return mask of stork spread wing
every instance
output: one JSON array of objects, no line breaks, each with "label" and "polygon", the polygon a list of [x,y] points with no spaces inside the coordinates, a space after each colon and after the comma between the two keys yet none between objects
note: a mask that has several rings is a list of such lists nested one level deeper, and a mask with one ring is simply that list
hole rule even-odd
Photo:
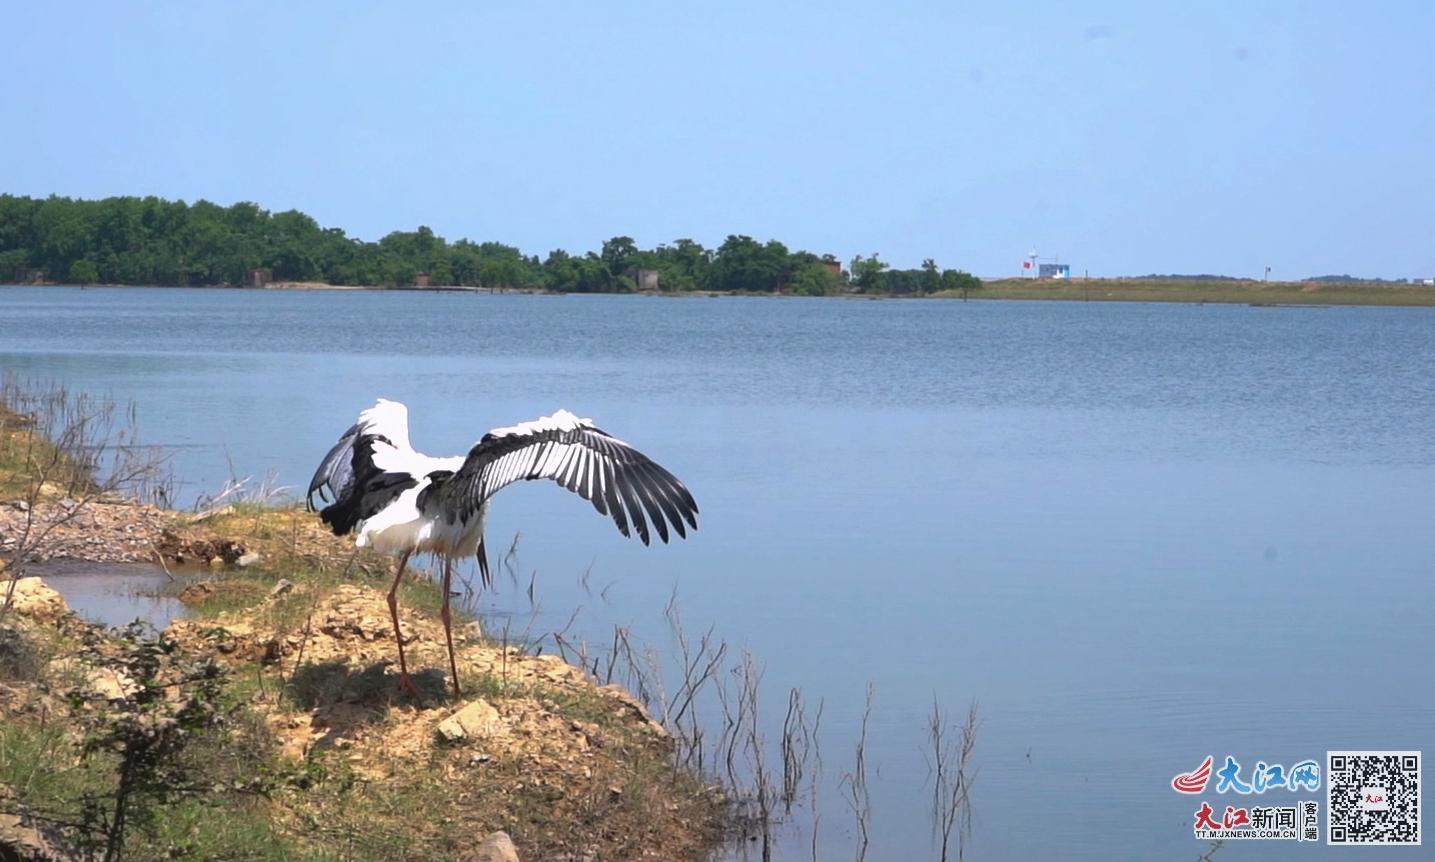
[{"label": "stork spread wing", "polygon": [[663,542],[669,541],[669,523],[680,537],[686,537],[685,523],[696,530],[698,508],[690,492],[676,477],[632,447],[563,409],[549,417],[489,432],[470,450],[462,467],[438,489],[438,501],[450,521],[456,518],[469,519],[500,489],[519,480],[550,479],[591,502],[598,512],[610,516],[624,536],[631,536],[629,521],[644,544],[650,543],[648,518]]},{"label": "stork spread wing", "polygon": [[[308,490],[307,503],[311,512],[315,507],[315,495],[324,503],[341,500],[352,490],[356,480],[356,466],[362,473],[373,468],[372,460],[381,449],[399,453],[410,453],[407,407],[402,403],[379,399],[374,406],[361,412],[355,424],[345,432],[324,458],[313,477]],[[355,459],[356,446],[360,452],[359,464]]]}]

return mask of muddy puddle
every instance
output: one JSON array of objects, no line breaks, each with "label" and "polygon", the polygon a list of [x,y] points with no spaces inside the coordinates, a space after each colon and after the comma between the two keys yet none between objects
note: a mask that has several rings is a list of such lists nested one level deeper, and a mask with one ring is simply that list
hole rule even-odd
[{"label": "muddy puddle", "polygon": [[125,626],[138,618],[162,630],[173,620],[187,615],[187,609],[175,596],[195,575],[169,574],[157,565],[145,563],[98,563],[64,560],[30,565],[26,574],[41,577],[62,595],[72,610],[89,620],[109,626]]}]

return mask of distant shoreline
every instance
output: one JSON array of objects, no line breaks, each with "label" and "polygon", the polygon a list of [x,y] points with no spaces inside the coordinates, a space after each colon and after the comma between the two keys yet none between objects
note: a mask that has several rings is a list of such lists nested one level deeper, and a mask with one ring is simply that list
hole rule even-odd
[{"label": "distant shoreline", "polygon": [[1425,285],[1358,282],[1277,282],[1181,279],[1094,278],[1063,280],[1009,279],[985,282],[982,290],[970,292],[970,298],[1021,300],[1154,302],[1233,304],[1276,307],[1287,306],[1366,306],[1435,307],[1435,287]]},{"label": "distant shoreline", "polygon": [[[965,292],[951,291],[919,296],[853,293],[836,294],[819,298],[873,300],[896,300],[924,298],[970,300],[1062,301],[1242,304],[1260,307],[1379,306],[1402,307],[1435,307],[1435,287],[1425,285],[1324,282],[1278,282],[1131,278],[1050,280],[1014,279],[986,281],[981,288]],[[783,292],[728,292],[701,290],[676,292],[650,291],[574,294],[540,288],[495,288],[439,285],[395,287],[329,284],[320,282],[275,282],[262,287],[210,285],[189,287],[207,290],[294,291],[456,292],[482,294],[575,295],[639,295],[666,298],[791,297]],[[186,287],[177,285],[63,284],[48,281],[0,285],[0,289],[15,287],[48,287],[83,289],[92,287],[149,288]]]}]

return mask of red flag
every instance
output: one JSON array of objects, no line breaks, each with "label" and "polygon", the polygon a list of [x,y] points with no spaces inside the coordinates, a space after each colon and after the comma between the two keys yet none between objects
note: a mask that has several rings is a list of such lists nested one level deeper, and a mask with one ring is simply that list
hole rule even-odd
[{"label": "red flag", "polygon": [[1029,269],[1032,267],[1032,263],[1028,260],[1029,261],[1023,261],[1022,265],[1024,269]]}]

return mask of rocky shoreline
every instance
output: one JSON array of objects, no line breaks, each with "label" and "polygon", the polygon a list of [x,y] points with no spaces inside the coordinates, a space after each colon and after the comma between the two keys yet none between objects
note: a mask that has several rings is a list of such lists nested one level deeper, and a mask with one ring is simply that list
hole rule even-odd
[{"label": "rocky shoreline", "polygon": [[[405,584],[399,621],[421,698],[399,694],[393,632],[384,593],[393,573],[388,558],[358,555],[302,508],[236,507],[194,516],[115,499],[77,501],[64,497],[0,502],[0,558],[24,530],[51,529],[32,560],[73,559],[104,563],[155,562],[203,574],[181,597],[195,617],[172,622],[158,639],[166,664],[214,663],[235,713],[204,745],[219,760],[258,759],[244,774],[301,776],[267,789],[267,801],[220,788],[202,803],[250,819],[276,853],[245,858],[309,858],[343,836],[352,846],[345,859],[382,859],[570,862],[576,859],[705,859],[723,835],[724,796],[672,762],[673,740],[628,691],[617,685],[601,686],[559,658],[485,640],[476,620],[461,628],[456,646],[464,696],[453,701],[447,692],[445,646],[434,585],[424,579]],[[54,740],[47,729],[92,722],[108,710],[124,716],[141,690],[106,658],[124,650],[122,635],[80,620],[39,577],[14,580],[14,602],[0,618],[0,751],[24,750],[26,741],[49,740],[45,762],[84,771],[84,734],[78,730]],[[78,860],[77,832],[52,826],[77,811],[78,801],[40,797],[4,779],[24,765],[0,762],[0,858]],[[201,858],[227,858],[227,835],[193,838]],[[145,835],[124,858],[166,858]],[[9,573],[0,568],[0,592],[10,585]]]},{"label": "rocky shoreline", "polygon": [[217,558],[222,564],[235,564],[247,553],[242,544],[195,529],[182,515],[155,507],[123,500],[98,500],[82,503],[66,498],[32,506],[20,499],[0,503],[0,558],[15,550],[27,530],[46,533],[45,541],[29,556],[36,562],[65,559],[102,563],[155,562],[167,565],[206,564]]}]

